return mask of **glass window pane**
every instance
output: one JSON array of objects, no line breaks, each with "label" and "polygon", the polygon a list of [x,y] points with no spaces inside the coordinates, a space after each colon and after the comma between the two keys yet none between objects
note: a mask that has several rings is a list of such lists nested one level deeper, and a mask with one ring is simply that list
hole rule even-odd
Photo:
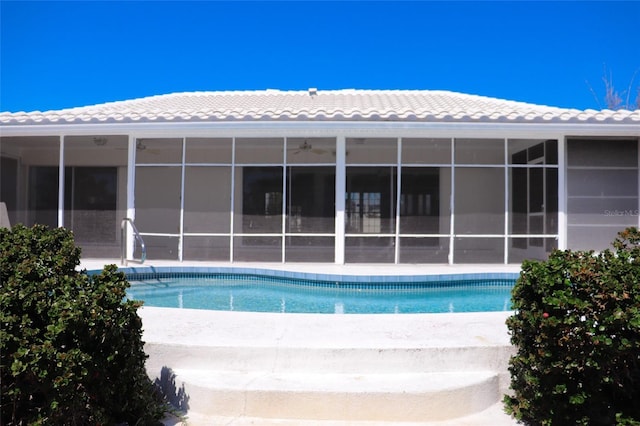
[{"label": "glass window pane", "polygon": [[317,164],[321,163],[326,164],[335,163],[336,155],[336,142],[335,138],[288,138],[286,142],[287,148],[287,164]]},{"label": "glass window pane", "polygon": [[451,169],[447,167],[439,168],[415,167],[404,167],[402,171],[400,203],[400,234],[448,234],[450,229],[449,196],[451,189]]},{"label": "glass window pane", "polygon": [[58,210],[59,160],[59,137],[0,137],[0,201],[5,203],[11,226],[20,223],[31,226],[37,223],[54,227],[58,226],[57,214]]},{"label": "glass window pane", "polygon": [[186,138],[186,144],[185,163],[193,163],[226,164],[230,164],[232,160],[232,138]]},{"label": "glass window pane", "polygon": [[178,138],[174,138],[168,139],[140,138],[136,140],[136,164],[180,164],[182,161],[182,139]]},{"label": "glass window pane", "polygon": [[231,167],[185,167],[184,200],[184,233],[230,233],[231,182]]},{"label": "glass window pane", "polygon": [[449,251],[449,237],[445,238],[400,238],[399,259],[400,263],[447,263]]},{"label": "glass window pane", "polygon": [[471,238],[457,237],[454,242],[454,263],[458,264],[463,263],[504,263],[504,238]]},{"label": "glass window pane", "polygon": [[286,232],[293,233],[335,233],[335,167],[289,167],[287,174],[287,217]]},{"label": "glass window pane", "polygon": [[538,164],[557,165],[557,140],[521,139],[509,139],[507,144],[508,150],[508,160],[509,164]]},{"label": "glass window pane", "polygon": [[348,263],[394,263],[395,257],[395,238],[391,237],[347,237],[345,243],[345,261]]},{"label": "glass window pane", "polygon": [[334,241],[334,237],[303,237],[286,237],[285,260],[288,262],[333,262],[335,256]]},{"label": "glass window pane", "polygon": [[276,164],[283,163],[284,159],[284,138],[237,138],[235,145],[236,152],[235,161],[238,164]]},{"label": "glass window pane", "polygon": [[392,167],[347,167],[346,174],[346,184],[347,190],[345,204],[346,215],[345,224],[347,233],[395,233],[395,221],[396,168]]},{"label": "glass window pane", "polygon": [[451,139],[419,138],[404,138],[402,141],[402,164],[451,164]]},{"label": "glass window pane", "polygon": [[141,233],[179,233],[181,185],[181,167],[161,166],[155,167],[136,167],[135,198],[136,215],[135,220],[136,226]]},{"label": "glass window pane", "polygon": [[504,234],[504,168],[455,168],[455,201],[454,212],[455,216],[454,229],[455,234]]},{"label": "glass window pane", "polygon": [[455,139],[455,164],[504,164],[504,139]]},{"label": "glass window pane", "polygon": [[237,167],[235,181],[234,229],[236,233],[282,233],[283,177],[283,167]]},{"label": "glass window pane", "polygon": [[393,138],[346,138],[346,149],[347,153],[346,160],[348,164],[397,164],[397,139]]},{"label": "glass window pane", "polygon": [[185,236],[183,242],[183,260],[190,260],[213,261],[229,261],[230,257],[230,237],[197,237]]},{"label": "glass window pane", "polygon": [[234,238],[234,252],[233,261],[249,261],[272,262],[282,262],[282,237],[238,236]]}]

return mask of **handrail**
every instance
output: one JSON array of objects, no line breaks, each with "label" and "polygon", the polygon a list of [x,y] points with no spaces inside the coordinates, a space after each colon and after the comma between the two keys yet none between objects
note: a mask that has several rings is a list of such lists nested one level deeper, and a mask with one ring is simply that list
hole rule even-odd
[{"label": "handrail", "polygon": [[[121,224],[121,265],[127,266],[129,261],[139,262],[141,264],[145,263],[146,257],[146,246],[140,234],[131,218],[123,218]],[[128,222],[131,225],[134,237],[134,253],[135,251],[135,244],[137,241],[140,245],[141,253],[141,257],[139,261],[132,259],[128,259],[126,254],[127,250],[127,246],[126,241],[127,237],[126,226]]]}]

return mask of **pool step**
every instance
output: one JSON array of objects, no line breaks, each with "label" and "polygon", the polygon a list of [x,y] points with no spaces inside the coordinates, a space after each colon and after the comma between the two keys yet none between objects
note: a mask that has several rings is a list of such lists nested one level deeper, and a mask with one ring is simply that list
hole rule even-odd
[{"label": "pool step", "polygon": [[487,409],[471,415],[448,420],[438,421],[400,422],[374,421],[313,420],[264,418],[225,416],[207,416],[192,412],[182,422],[174,416],[170,416],[165,419],[163,424],[167,426],[209,426],[214,425],[237,426],[389,426],[393,425],[398,426],[518,426],[517,421],[505,413],[502,403],[496,403]]},{"label": "pool step", "polygon": [[[296,425],[349,426],[382,424],[439,423],[441,418],[455,426],[465,425],[463,417],[497,405],[508,388],[508,360],[513,351],[505,323],[508,313],[411,315],[312,315],[243,313],[152,308],[141,308],[144,329],[145,351],[148,355],[147,368],[152,379],[163,378],[170,396],[175,396],[175,406],[185,408],[187,417],[206,420],[189,422],[193,426],[222,424],[237,425],[253,424],[263,426],[278,424]],[[486,421],[472,425],[495,426],[505,423]]]},{"label": "pool step", "polygon": [[513,353],[513,348],[505,346],[429,347],[356,348],[298,347],[258,347],[246,345],[241,347],[213,346],[186,346],[150,343],[146,342],[145,350],[149,356],[147,365],[151,373],[157,373],[164,365],[174,369],[186,368],[191,370],[232,371],[263,371],[293,373],[356,373],[363,374],[388,373],[425,373],[449,371],[505,371],[509,358]]},{"label": "pool step", "polygon": [[218,416],[250,418],[353,421],[420,422],[445,420],[466,416],[483,411],[496,403],[500,396],[498,375],[489,371],[366,374],[306,373],[287,373],[218,371],[191,369],[178,369],[173,371],[176,385],[183,386],[188,399],[189,413],[195,417]]}]

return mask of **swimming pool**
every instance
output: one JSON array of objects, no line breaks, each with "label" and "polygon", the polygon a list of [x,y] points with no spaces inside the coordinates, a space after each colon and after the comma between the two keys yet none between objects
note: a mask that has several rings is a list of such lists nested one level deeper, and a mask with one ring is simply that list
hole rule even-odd
[{"label": "swimming pool", "polygon": [[221,270],[217,271],[144,272],[128,272],[127,276],[132,285],[128,291],[128,298],[144,301],[146,306],[231,311],[342,314],[383,314],[510,311],[511,289],[518,275],[513,273],[410,276],[342,276],[274,271]]}]

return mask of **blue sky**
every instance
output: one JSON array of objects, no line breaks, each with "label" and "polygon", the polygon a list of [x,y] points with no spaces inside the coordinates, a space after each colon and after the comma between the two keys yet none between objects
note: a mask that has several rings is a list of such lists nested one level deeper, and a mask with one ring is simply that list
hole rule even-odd
[{"label": "blue sky", "polygon": [[[606,66],[617,89],[624,92],[636,72],[632,100],[640,86],[640,1],[612,2],[520,2],[326,1],[248,2],[95,1],[45,2],[0,0],[0,111],[42,111],[184,91],[257,90],[269,88],[286,90],[327,89],[421,89],[448,90],[554,106],[583,109],[603,107],[604,85],[602,80]],[[597,93],[600,105],[591,90]]]}]

